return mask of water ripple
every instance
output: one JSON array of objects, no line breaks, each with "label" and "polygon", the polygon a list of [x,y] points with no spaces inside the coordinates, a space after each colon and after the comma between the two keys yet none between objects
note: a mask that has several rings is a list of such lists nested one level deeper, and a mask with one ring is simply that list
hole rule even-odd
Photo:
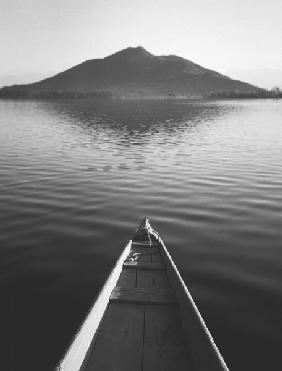
[{"label": "water ripple", "polygon": [[148,214],[163,237],[192,292],[231,370],[240,371],[275,369],[280,365],[282,285],[281,279],[282,243],[281,217],[282,213],[282,124],[282,103],[277,101],[184,102],[162,101],[92,101],[87,99],[74,101],[0,101],[0,244],[1,284],[3,303],[9,303],[5,317],[16,319],[4,335],[13,342],[13,357],[0,361],[16,370],[20,369],[37,370],[37,363],[46,360],[40,371],[51,370],[62,354],[99,289],[117,256],[143,216]]}]

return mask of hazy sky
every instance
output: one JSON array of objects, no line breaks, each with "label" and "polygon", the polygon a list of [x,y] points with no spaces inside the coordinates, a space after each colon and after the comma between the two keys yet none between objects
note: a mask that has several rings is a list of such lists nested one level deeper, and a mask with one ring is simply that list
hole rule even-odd
[{"label": "hazy sky", "polygon": [[126,47],[142,45],[153,54],[176,54],[191,60],[204,66],[243,80],[267,87],[277,84],[282,86],[282,0],[141,0],[0,0],[0,85],[23,82],[29,82],[64,70],[87,59],[104,57]]}]

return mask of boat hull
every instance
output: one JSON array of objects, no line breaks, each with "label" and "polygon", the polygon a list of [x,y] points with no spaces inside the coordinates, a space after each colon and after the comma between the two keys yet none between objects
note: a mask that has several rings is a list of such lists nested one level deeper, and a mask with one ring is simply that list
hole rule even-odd
[{"label": "boat hull", "polygon": [[123,251],[81,328],[77,334],[67,353],[58,367],[56,371],[129,371],[133,370],[150,371],[190,370],[195,371],[229,371],[193,299],[167,249],[161,238],[152,228],[148,220],[145,218]]}]

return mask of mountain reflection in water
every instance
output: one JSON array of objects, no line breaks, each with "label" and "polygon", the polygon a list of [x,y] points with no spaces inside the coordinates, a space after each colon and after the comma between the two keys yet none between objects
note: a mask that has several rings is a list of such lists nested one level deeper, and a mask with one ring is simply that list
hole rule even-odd
[{"label": "mountain reflection in water", "polygon": [[226,101],[222,102],[180,101],[113,101],[72,100],[66,101],[0,101],[0,230],[0,246],[1,324],[4,354],[1,363],[4,370],[50,371],[59,360],[79,326],[119,254],[142,217],[148,215],[166,243],[231,371],[274,370],[280,362],[282,292],[281,288],[282,248],[281,216],[282,212],[282,128],[281,124],[282,106],[281,101]]}]

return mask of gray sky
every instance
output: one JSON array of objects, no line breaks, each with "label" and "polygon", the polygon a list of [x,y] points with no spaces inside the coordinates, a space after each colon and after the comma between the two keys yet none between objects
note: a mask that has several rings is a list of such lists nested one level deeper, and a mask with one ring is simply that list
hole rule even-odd
[{"label": "gray sky", "polygon": [[7,0],[0,0],[0,43],[1,47],[0,70],[0,85],[33,81],[64,70],[87,59],[104,57],[126,47],[142,45],[153,54],[175,54],[191,60],[204,66],[263,87],[271,87],[275,84],[282,86],[282,0],[150,0]]}]

